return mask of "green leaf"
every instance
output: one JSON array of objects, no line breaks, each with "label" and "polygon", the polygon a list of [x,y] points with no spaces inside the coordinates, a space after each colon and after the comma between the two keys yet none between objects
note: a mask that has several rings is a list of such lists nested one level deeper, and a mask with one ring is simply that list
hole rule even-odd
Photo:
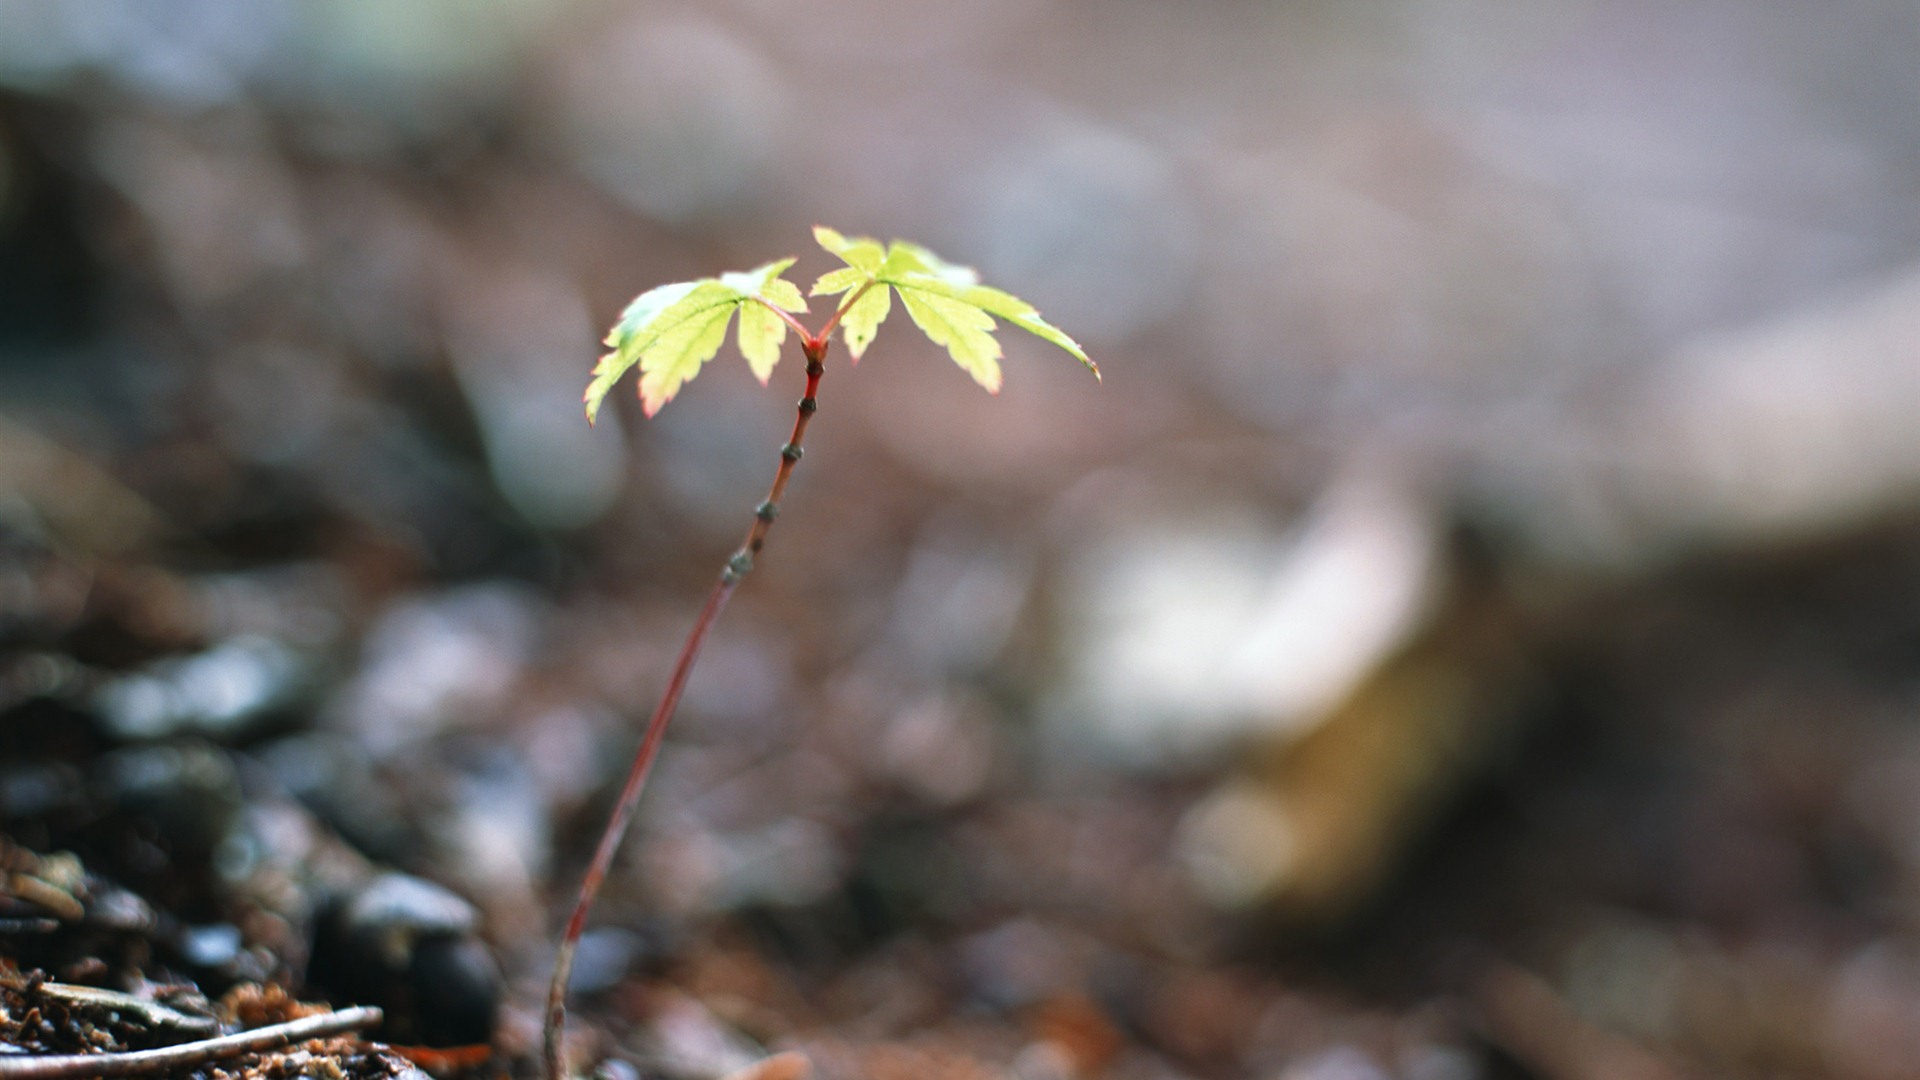
[{"label": "green leaf", "polygon": [[866,291],[848,307],[842,320],[847,346],[853,361],[857,363],[875,336],[879,325],[887,318],[891,308],[890,292],[887,286],[875,283],[865,287]]},{"label": "green leaf", "polygon": [[821,276],[815,283],[810,291],[810,295],[831,295],[841,293],[858,285],[864,284],[872,280],[871,273],[852,266],[847,266]]},{"label": "green leaf", "polygon": [[885,252],[879,242],[869,238],[860,238],[850,241],[837,231],[823,226],[816,226],[813,232],[816,240],[824,249],[840,258],[849,266],[864,272],[870,276],[880,269],[885,259]]},{"label": "green leaf", "polygon": [[724,273],[718,279],[722,284],[734,289],[744,298],[758,298],[790,312],[806,312],[806,302],[794,284],[779,276],[797,260],[789,258],[761,266],[751,271]]},{"label": "green leaf", "polygon": [[696,376],[701,366],[715,355],[725,340],[727,326],[738,303],[710,305],[694,313],[663,334],[642,354],[639,390],[645,414],[651,417],[676,395],[683,384]]},{"label": "green leaf", "polygon": [[955,362],[991,393],[1001,385],[1000,346],[992,336],[996,316],[1069,352],[1099,378],[1101,372],[1076,342],[1040,317],[1034,306],[1006,292],[979,284],[978,274],[968,267],[948,262],[920,245],[898,240],[884,246],[870,238],[849,239],[831,228],[815,227],[816,242],[848,265],[820,277],[811,289],[814,296],[853,292],[851,301],[844,301],[839,321],[845,328],[849,350],[857,362],[890,310],[889,291],[898,294],[913,321],[937,344],[946,348]]},{"label": "green leaf", "polygon": [[614,350],[599,359],[583,399],[591,423],[614,384],[637,363],[641,373],[639,389],[645,413],[652,417],[718,352],[735,309],[741,310],[738,343],[753,372],[764,384],[776,363],[787,329],[785,320],[772,309],[804,313],[807,305],[797,286],[780,276],[795,260],[786,259],[743,272],[729,272],[719,277],[656,287],[632,301],[605,341]]},{"label": "green leaf", "polygon": [[990,393],[997,393],[1001,385],[1000,346],[991,334],[994,324],[992,318],[978,307],[945,296],[915,288],[900,289],[900,296],[911,318],[933,342],[946,348],[954,361]]},{"label": "green leaf", "polygon": [[767,282],[758,298],[769,304],[791,313],[806,313],[808,309],[807,304],[797,285],[784,279],[776,277]]},{"label": "green leaf", "polygon": [[961,288],[945,285],[922,284],[921,288],[931,291],[949,292],[956,298],[972,304],[1065,350],[1099,376],[1098,368],[1073,339],[1041,318],[1033,306],[1013,295],[991,287],[977,285]]},{"label": "green leaf", "polygon": [[910,274],[927,275],[946,283],[961,286],[977,285],[979,281],[978,273],[970,267],[947,262],[926,248],[910,242],[897,240],[890,245],[881,276],[892,278]]},{"label": "green leaf", "polygon": [[738,346],[755,376],[763,386],[767,384],[779,357],[779,353],[787,332],[787,325],[768,307],[755,303],[741,305],[737,329]]}]

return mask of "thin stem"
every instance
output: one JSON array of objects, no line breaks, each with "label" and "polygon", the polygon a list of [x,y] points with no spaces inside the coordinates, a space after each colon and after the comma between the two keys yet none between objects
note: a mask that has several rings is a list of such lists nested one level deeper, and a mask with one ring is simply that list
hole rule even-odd
[{"label": "thin stem", "polygon": [[156,1074],[194,1067],[247,1053],[261,1052],[379,1024],[382,1010],[370,1007],[354,1007],[215,1038],[161,1048],[121,1053],[23,1056],[0,1056],[0,1080],[83,1080],[87,1078],[114,1078]]},{"label": "thin stem", "polygon": [[753,296],[752,300],[760,304],[782,320],[804,340],[810,339],[812,335],[793,315],[759,296]]},{"label": "thin stem", "polygon": [[740,548],[728,559],[679,654],[666,687],[644,733],[613,812],[601,836],[584,877],[575,906],[558,947],[548,996],[544,1029],[544,1057],[547,1080],[567,1080],[561,1045],[565,1019],[565,996],[575,954],[590,911],[632,817],[664,735],[707,636],[737,586],[751,570],[777,512],[779,500],[801,455],[805,433],[817,406],[816,395],[823,372],[828,331],[813,336],[801,328],[802,345],[807,361],[807,383],[789,439],[780,452],[780,463],[766,499],[756,508],[753,522]]},{"label": "thin stem", "polygon": [[870,279],[851,293],[835,312],[819,333],[816,339],[824,345],[847,313],[869,289],[879,283]]}]

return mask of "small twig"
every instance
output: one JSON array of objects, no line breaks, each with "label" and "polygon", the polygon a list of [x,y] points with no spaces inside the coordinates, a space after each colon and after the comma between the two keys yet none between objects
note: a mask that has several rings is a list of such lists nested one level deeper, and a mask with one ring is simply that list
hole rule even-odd
[{"label": "small twig", "polygon": [[273,1049],[376,1025],[382,1020],[381,1009],[370,1007],[354,1007],[233,1034],[169,1047],[130,1052],[68,1055],[0,1056],[0,1080],[83,1080],[90,1077],[109,1078],[149,1075],[171,1069],[196,1066],[242,1054]]}]

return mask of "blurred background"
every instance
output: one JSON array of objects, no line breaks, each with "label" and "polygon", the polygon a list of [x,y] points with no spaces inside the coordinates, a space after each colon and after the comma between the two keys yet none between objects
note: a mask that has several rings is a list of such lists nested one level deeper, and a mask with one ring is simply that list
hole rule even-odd
[{"label": "blurred background", "polygon": [[646,715],[709,584],[769,482],[800,385],[797,349],[762,391],[730,346],[657,420],[643,420],[627,383],[591,431],[578,402],[604,330],[642,289],[797,254],[799,282],[831,268],[807,228],[915,239],[1034,303],[1101,363],[1104,386],[1046,343],[1006,332],[1006,389],[990,399],[897,315],[857,370],[833,352],[819,419],[765,557],[715,631],[579,962],[574,1053],[610,1076],[718,1077],[776,1048],[801,1048],[824,1077],[1903,1077],[1920,1072],[1920,15],[1910,0],[1762,5],[1638,0],[1258,2],[607,0],[0,0],[0,826],[27,849],[65,848],[196,930],[160,959],[206,987],[272,975],[346,1001],[392,993],[381,973],[308,970],[311,932],[378,867],[402,870],[464,897],[501,972],[496,1045],[527,1076],[553,936]]}]

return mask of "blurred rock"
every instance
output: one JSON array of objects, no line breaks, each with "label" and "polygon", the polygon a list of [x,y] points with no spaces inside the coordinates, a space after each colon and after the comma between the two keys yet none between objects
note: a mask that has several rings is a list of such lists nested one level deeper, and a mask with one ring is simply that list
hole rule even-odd
[{"label": "blurred rock", "polygon": [[1031,1006],[1070,988],[1075,973],[1070,959],[1056,935],[1032,919],[1014,919],[970,936],[962,943],[958,959],[960,972],[966,980],[968,993],[986,1007],[1001,1010],[1015,1010]]},{"label": "blurred rock", "polygon": [[[265,138],[232,137],[152,119],[115,115],[103,120],[92,133],[92,156],[100,174],[139,211],[145,229],[153,236],[165,283],[175,300],[190,309],[204,310],[245,299],[262,278],[285,275],[310,258],[301,224],[298,182],[288,163]],[[262,116],[237,112],[233,125],[241,130],[265,122]]]},{"label": "blurred rock", "polygon": [[[1208,893],[1223,904],[1262,903],[1310,921],[1336,920],[1363,902],[1440,812],[1511,739],[1514,719],[1540,698],[1534,664],[1546,646],[1583,631],[1584,611],[1632,596],[1679,556],[1704,550],[1762,552],[1859,529],[1920,501],[1920,459],[1910,432],[1920,428],[1920,289],[1911,273],[1849,305],[1701,343],[1622,391],[1607,411],[1557,422],[1565,437],[1551,452],[1492,463],[1466,489],[1499,492],[1495,505],[1460,499],[1502,545],[1498,551],[1468,549],[1441,535],[1440,512],[1367,481],[1347,480],[1324,498],[1289,555],[1273,541],[1231,541],[1219,527],[1192,532],[1184,547],[1143,547],[1072,588],[1086,643],[1070,660],[1062,715],[1098,718],[1095,733],[1136,761],[1164,764],[1197,746],[1251,745],[1252,764],[1196,807],[1183,828],[1182,853]],[[1610,452],[1576,459],[1576,453],[1604,442]]]},{"label": "blurred rock", "polygon": [[648,951],[648,943],[637,933],[618,927],[602,927],[588,930],[581,935],[568,982],[568,992],[573,995],[588,996],[604,992],[618,985],[627,975],[631,965]]},{"label": "blurred rock", "polygon": [[526,589],[501,583],[471,586],[431,597],[399,601],[384,613],[365,639],[365,664],[328,707],[331,722],[352,733],[374,759],[388,757],[496,704],[516,679],[534,647],[544,618],[538,598]]},{"label": "blurred rock", "polygon": [[407,818],[404,796],[381,774],[369,768],[362,749],[350,739],[322,732],[279,739],[259,749],[259,758],[283,789],[368,857],[393,861],[417,856],[422,845],[417,823]]},{"label": "blurred rock", "polygon": [[1415,840],[1432,827],[1441,812],[1511,744],[1518,722],[1539,692],[1530,671],[1524,629],[1504,603],[1469,583],[1453,585],[1453,595],[1429,624],[1386,656],[1311,727],[1293,738],[1275,737],[1256,745],[1249,768],[1197,805],[1183,828],[1182,855],[1212,899],[1233,906],[1262,902],[1310,923],[1339,922],[1365,902]]},{"label": "blurred rock", "polygon": [[428,881],[395,872],[385,872],[335,900],[318,921],[310,976],[318,983],[356,1000],[379,1005],[387,1011],[382,1031],[394,1042],[435,1046],[454,1046],[489,1042],[503,990],[499,971],[487,947],[474,935],[480,921],[476,910],[460,897]]},{"label": "blurred rock", "polygon": [[271,63],[293,24],[291,5],[280,0],[252,3],[229,0],[188,0],[163,18],[105,3],[86,1],[49,8],[28,2],[0,4],[0,20],[9,27],[0,51],[0,81],[44,88],[91,75],[105,76],[161,102],[183,108],[202,108],[231,102],[243,94],[245,81]]},{"label": "blurred rock", "polygon": [[700,905],[708,910],[729,911],[764,904],[778,908],[803,906],[824,898],[842,885],[848,873],[846,856],[833,835],[819,823],[802,817],[770,823],[762,828],[708,834],[702,853],[706,880],[700,894]]},{"label": "blurred rock", "polygon": [[122,740],[153,740],[188,734],[231,740],[245,734],[250,725],[291,704],[308,688],[312,666],[308,659],[274,640],[248,636],[226,641],[193,656],[161,660],[140,671],[104,682],[93,696],[95,706],[111,734]]},{"label": "blurred rock", "polygon": [[541,939],[548,920],[542,886],[550,874],[554,821],[546,795],[523,760],[504,747],[491,747],[478,753],[455,753],[458,769],[447,804],[426,824],[436,849],[434,863],[439,876],[476,897],[486,914],[487,924],[500,940],[519,941]]},{"label": "blurred rock", "polygon": [[1477,1062],[1474,1055],[1457,1047],[1428,1044],[1415,1047],[1402,1055],[1400,1074],[1407,1080],[1477,1080],[1486,1075]]},{"label": "blurred rock", "polygon": [[153,103],[184,112],[229,106],[257,95],[367,113],[400,126],[421,126],[423,112],[445,124],[448,119],[431,108],[499,81],[513,58],[542,27],[552,5],[518,0],[478,8],[429,1],[400,12],[379,3],[311,3],[304,0],[185,0],[163,18],[99,0],[84,0],[48,10],[30,2],[0,4],[0,20],[10,27],[0,51],[0,83],[48,88],[100,78]]},{"label": "blurred rock", "polygon": [[[340,569],[331,565],[319,562],[284,564],[260,570],[195,576],[191,581],[196,613],[205,633],[213,640],[256,641],[263,638],[295,650],[318,650],[335,644],[346,629],[349,588]],[[311,660],[303,651],[300,659]]]},{"label": "blurred rock", "polygon": [[687,1078],[725,1076],[752,1067],[766,1055],[749,1039],[726,1026],[706,1008],[691,998],[676,993],[665,996],[654,1011],[647,1026],[647,1035],[657,1059],[671,1076]]},{"label": "blurred rock", "polygon": [[109,800],[127,817],[144,825],[172,856],[191,866],[206,864],[233,833],[240,820],[243,803],[239,774],[228,754],[216,747],[196,740],[167,745],[129,748],[113,752],[99,762],[99,782]]},{"label": "blurred rock", "polygon": [[609,1059],[596,1066],[591,1080],[644,1080],[638,1068],[627,1062],[617,1059]]},{"label": "blurred rock", "polygon": [[217,970],[230,968],[241,955],[243,940],[238,928],[228,924],[212,924],[183,928],[176,942],[184,958],[190,963],[204,969]]}]

